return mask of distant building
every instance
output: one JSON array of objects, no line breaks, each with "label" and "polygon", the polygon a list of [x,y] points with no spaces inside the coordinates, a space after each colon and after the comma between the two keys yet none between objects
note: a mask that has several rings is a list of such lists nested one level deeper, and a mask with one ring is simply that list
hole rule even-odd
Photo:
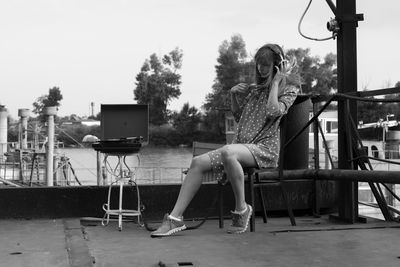
[{"label": "distant building", "polygon": [[99,120],[89,119],[83,119],[81,122],[81,124],[88,126],[100,126],[100,122]]},{"label": "distant building", "polygon": [[[386,159],[396,159],[400,158],[399,152],[400,152],[400,128],[397,121],[384,121],[380,121],[375,123],[361,124],[358,125],[358,129],[364,148],[367,152],[368,156]],[[337,157],[338,139],[338,132],[337,111],[333,110],[334,111],[326,111],[321,113],[319,120],[321,128],[330,149],[330,151],[333,156]],[[310,148],[314,149],[314,139],[313,128],[310,126],[309,143]],[[319,134],[319,149],[321,153],[325,151],[321,134]],[[310,118],[313,116],[310,113]]]}]

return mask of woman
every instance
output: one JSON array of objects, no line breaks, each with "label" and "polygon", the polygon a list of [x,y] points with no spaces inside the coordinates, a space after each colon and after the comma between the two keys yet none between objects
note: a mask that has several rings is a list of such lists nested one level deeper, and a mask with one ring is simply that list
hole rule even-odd
[{"label": "woman", "polygon": [[232,224],[227,233],[244,233],[247,229],[253,208],[245,202],[244,181],[243,167],[249,167],[264,168],[277,166],[279,151],[279,123],[282,116],[286,113],[296,98],[300,85],[300,78],[295,70],[295,61],[288,62],[281,47],[275,44],[266,44],[258,50],[255,56],[256,70],[256,84],[249,85],[244,83],[240,83],[231,89],[231,108],[235,118],[238,122],[238,126],[233,143],[193,158],[190,168],[183,183],[176,203],[171,213],[164,216],[163,223],[156,231],[152,232],[150,236],[167,236],[186,229],[182,216],[186,208],[202,184],[202,177],[205,172],[213,170],[219,179],[222,179],[224,171],[232,187],[235,198],[235,209],[232,213]]}]

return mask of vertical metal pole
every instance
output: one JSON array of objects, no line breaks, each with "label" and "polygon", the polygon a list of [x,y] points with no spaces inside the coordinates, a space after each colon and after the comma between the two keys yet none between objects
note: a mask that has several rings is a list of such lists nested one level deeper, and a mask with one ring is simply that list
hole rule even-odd
[{"label": "vertical metal pole", "polygon": [[24,182],[24,175],[26,171],[27,166],[26,165],[26,161],[23,160],[24,153],[23,152],[28,149],[27,140],[27,131],[28,125],[29,109],[18,109],[18,114],[20,118],[20,128],[19,137],[20,157],[20,178],[21,182]]},{"label": "vertical metal pole", "polygon": [[37,122],[34,122],[33,127],[33,148],[35,152],[38,152],[39,150],[39,134],[38,136],[39,131],[39,127]]},{"label": "vertical metal pole", "polygon": [[102,165],[101,152],[97,151],[96,154],[97,152],[97,185],[99,186],[103,185],[103,180],[102,169]]},{"label": "vertical metal pole", "polygon": [[[320,168],[319,163],[320,163],[319,156],[319,126],[318,128],[319,122],[319,118],[318,118],[314,121],[313,126],[314,148],[314,167],[317,171]],[[314,215],[319,215],[320,213],[320,202],[321,196],[320,198],[321,186],[321,181],[319,181],[315,180],[313,189],[314,193],[314,200],[313,211]],[[314,117],[317,113],[319,108],[319,103],[313,103],[313,115]]]},{"label": "vertical metal pole", "polygon": [[0,105],[0,159],[4,159],[5,162],[5,157],[4,155],[7,151],[7,141],[8,143],[7,137],[7,133],[8,129],[7,124],[8,126],[7,120],[8,122],[7,116],[8,118],[8,112],[5,106]]},{"label": "vertical metal pole", "polygon": [[[123,156],[118,155],[118,162],[120,166],[119,183],[119,210],[118,217],[119,227],[119,231],[123,230],[122,229],[122,225],[123,205],[123,190],[124,180],[123,160],[122,161]],[[118,176],[117,179],[118,181]]]},{"label": "vertical metal pole", "polygon": [[[336,16],[340,24],[340,30],[337,37],[337,59],[338,81],[338,92],[341,93],[357,92],[357,56],[356,33],[357,22],[356,17],[356,0],[337,0]],[[338,219],[352,223],[354,223],[358,217],[358,187],[356,182],[351,182],[341,181],[337,182],[338,204]],[[338,164],[339,169],[352,169],[350,158],[348,146],[349,144],[346,139],[346,132],[350,130],[345,128],[345,101],[339,101],[338,106],[338,150],[339,160]],[[350,101],[350,116],[357,122],[357,105],[355,101]]]},{"label": "vertical metal pole", "polygon": [[332,150],[334,149],[334,141],[332,140],[326,140],[325,155],[325,169],[331,169],[335,167],[331,165],[331,159],[329,155],[329,153],[332,154]]},{"label": "vertical metal pole", "polygon": [[[313,123],[313,137],[314,143],[314,167],[315,169],[319,169],[319,129],[318,125],[319,121],[319,118],[317,118]],[[313,106],[313,116],[315,116],[318,111],[319,105],[318,103],[314,103]]]},{"label": "vertical metal pole", "polygon": [[45,107],[44,109],[44,113],[47,117],[47,130],[48,138],[46,154],[46,182],[47,186],[53,186],[54,182],[53,181],[53,173],[54,167],[53,169],[54,151],[54,131],[55,133],[54,116],[56,115],[57,111],[56,107]]},{"label": "vertical metal pole", "polygon": [[59,158],[57,156],[53,156],[53,180],[55,185],[62,185],[60,180],[59,179],[58,167],[59,165]]}]

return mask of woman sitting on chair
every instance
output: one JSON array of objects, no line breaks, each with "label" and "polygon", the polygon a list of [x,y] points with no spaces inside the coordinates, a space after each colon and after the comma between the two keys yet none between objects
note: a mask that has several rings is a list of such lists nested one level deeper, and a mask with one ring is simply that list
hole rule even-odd
[{"label": "woman sitting on chair", "polygon": [[177,201],[171,213],[165,215],[161,226],[150,235],[155,237],[168,236],[186,229],[182,215],[201,185],[203,174],[211,170],[216,173],[218,179],[222,179],[224,171],[232,187],[235,198],[235,209],[232,213],[232,223],[227,233],[244,233],[247,229],[253,208],[245,202],[244,177],[243,167],[263,168],[276,167],[279,155],[279,125],[281,117],[286,114],[296,97],[300,87],[300,78],[296,71],[296,60],[287,61],[282,48],[275,44],[266,44],[259,49],[255,55],[256,71],[256,84],[239,83],[230,90],[231,96],[231,108],[235,119],[238,123],[237,131],[232,144],[228,144],[220,148],[193,158],[187,175],[183,182]]}]

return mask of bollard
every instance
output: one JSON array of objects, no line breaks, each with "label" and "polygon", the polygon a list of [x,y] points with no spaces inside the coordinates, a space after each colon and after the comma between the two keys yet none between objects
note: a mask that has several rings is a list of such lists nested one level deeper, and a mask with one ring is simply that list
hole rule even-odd
[{"label": "bollard", "polygon": [[53,172],[54,168],[53,164],[54,150],[54,134],[55,132],[54,117],[57,113],[57,107],[52,106],[54,107],[45,107],[43,110],[44,115],[47,117],[47,130],[48,140],[46,148],[46,180],[47,186],[52,186],[54,185],[53,176]]}]

